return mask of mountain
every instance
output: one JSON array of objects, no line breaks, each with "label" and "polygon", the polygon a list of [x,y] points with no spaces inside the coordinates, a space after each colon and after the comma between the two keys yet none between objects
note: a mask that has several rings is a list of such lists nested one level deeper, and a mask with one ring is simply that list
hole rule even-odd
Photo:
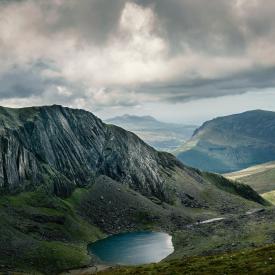
[{"label": "mountain", "polygon": [[175,152],[177,158],[186,164],[200,169],[220,173],[225,173],[240,170],[258,164],[275,160],[275,113],[269,111],[256,110],[218,118],[206,122],[195,131],[191,139]]},{"label": "mountain", "polygon": [[126,115],[114,117],[107,120],[106,119],[106,123],[113,124],[119,126],[136,134],[147,143],[149,144],[158,150],[165,151],[169,152],[174,150],[191,137],[193,133],[197,126],[191,125],[186,125],[162,122],[157,120],[151,116],[142,116]]},{"label": "mountain", "polygon": [[226,174],[224,174],[225,177],[232,180],[236,180],[239,182],[250,185],[253,189],[262,194],[263,197],[272,202],[275,203],[275,162],[270,162],[254,166],[238,171]]},{"label": "mountain", "polygon": [[221,215],[244,214],[250,209],[268,206],[267,202],[248,186],[236,183],[214,174],[201,172],[185,166],[171,154],[157,151],[145,143],[134,134],[116,126],[104,123],[90,112],[55,105],[49,106],[15,109],[0,107],[0,271],[25,271],[28,275],[38,271],[44,274],[56,274],[64,270],[90,264],[97,261],[92,255],[87,255],[86,245],[109,234],[138,230],[159,230],[173,233],[198,220],[214,218]]},{"label": "mountain", "polygon": [[[153,196],[168,203],[178,199],[184,200],[185,195],[181,194],[188,184],[192,184],[192,192],[188,191],[195,202],[201,200],[197,197],[202,185],[205,181],[203,177],[198,171],[184,166],[169,153],[159,152],[153,149],[132,133],[113,125],[107,125],[88,111],[70,109],[55,105],[51,106],[16,109],[10,109],[1,107],[0,112],[1,141],[0,148],[2,153],[0,160],[0,191],[5,194],[11,194],[22,191],[33,190],[41,185],[60,197],[69,197],[76,187],[84,187],[92,184],[99,175],[104,175],[131,188],[148,197]],[[175,179],[174,174],[179,174],[182,178]],[[181,183],[184,178],[185,184]]]}]

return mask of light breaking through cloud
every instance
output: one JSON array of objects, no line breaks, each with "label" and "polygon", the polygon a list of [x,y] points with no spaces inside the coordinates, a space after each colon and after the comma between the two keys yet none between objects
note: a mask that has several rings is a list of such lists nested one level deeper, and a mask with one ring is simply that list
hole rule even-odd
[{"label": "light breaking through cloud", "polygon": [[94,110],[101,110],[108,107],[120,108],[160,102],[169,104],[212,97],[243,94],[248,91],[257,91],[264,93],[266,89],[275,87],[275,18],[273,12],[275,8],[275,2],[271,0],[194,0],[145,0],[135,1],[117,0],[113,1],[105,0],[32,0],[10,1],[1,0],[0,5],[0,104],[7,104],[13,106],[29,104],[48,104],[57,103]]}]

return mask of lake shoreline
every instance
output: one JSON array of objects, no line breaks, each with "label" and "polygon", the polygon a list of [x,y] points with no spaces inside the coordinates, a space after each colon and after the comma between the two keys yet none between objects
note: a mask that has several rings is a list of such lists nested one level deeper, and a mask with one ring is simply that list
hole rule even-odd
[{"label": "lake shoreline", "polygon": [[174,249],[172,241],[172,236],[166,233],[162,232],[139,231],[137,232],[131,232],[113,235],[98,241],[94,242],[87,247],[89,254],[95,255],[102,263],[109,265],[133,265],[146,264],[160,261],[165,258],[172,253],[173,253]]}]

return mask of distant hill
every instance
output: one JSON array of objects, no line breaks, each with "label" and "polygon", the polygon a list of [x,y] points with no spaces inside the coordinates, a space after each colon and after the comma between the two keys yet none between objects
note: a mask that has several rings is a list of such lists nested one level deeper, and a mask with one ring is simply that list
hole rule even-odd
[{"label": "distant hill", "polygon": [[275,160],[275,113],[269,111],[256,110],[223,117],[219,117],[210,121],[205,122],[202,126],[195,131],[193,137],[180,148],[176,150],[175,154],[179,160],[188,165],[204,170],[221,173],[225,173],[240,170],[258,164]]},{"label": "distant hill", "polygon": [[151,116],[141,116],[127,115],[114,117],[106,120],[105,123],[113,124],[122,127],[127,130],[135,133],[146,142],[158,150],[165,151],[172,151],[180,146],[187,140],[191,137],[193,133],[197,126],[193,125],[186,125],[162,122],[157,120]]}]

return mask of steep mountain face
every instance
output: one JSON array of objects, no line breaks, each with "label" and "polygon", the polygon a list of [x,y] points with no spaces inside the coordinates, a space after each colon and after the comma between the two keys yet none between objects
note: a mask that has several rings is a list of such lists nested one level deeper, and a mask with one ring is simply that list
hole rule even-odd
[{"label": "steep mountain face", "polygon": [[133,132],[146,142],[158,150],[171,152],[181,145],[187,140],[191,137],[194,131],[197,127],[193,125],[186,125],[170,123],[161,122],[150,116],[141,116],[127,115],[123,115],[106,120],[106,123],[114,124],[132,132]]},{"label": "steep mountain face", "polygon": [[209,197],[203,195],[203,191],[213,188],[212,196],[220,191],[206,180],[199,172],[184,166],[170,154],[158,152],[146,144],[135,135],[116,126],[105,124],[99,119],[87,111],[70,109],[59,106],[41,107],[17,109],[0,108],[1,137],[0,184],[2,193],[11,193],[20,191],[33,190],[39,186],[63,197],[69,196],[76,187],[81,187],[93,184],[99,175],[105,175],[116,181],[129,187],[148,197],[152,196],[169,203],[181,202],[181,204],[202,207],[213,203]]},{"label": "steep mountain face", "polygon": [[59,106],[48,107],[19,109],[12,109],[0,108],[1,115],[0,119],[1,135],[0,184],[2,191],[11,192],[31,188],[36,184],[52,182],[55,193],[66,196],[77,186],[85,186],[93,182],[95,177],[100,174],[104,174],[122,183],[126,183],[130,186],[144,193],[163,197],[163,187],[164,181],[162,175],[167,167],[180,165],[169,154],[161,154],[145,144],[133,134],[114,126],[107,126],[100,120],[90,113],[82,110],[73,110]]},{"label": "steep mountain face", "polygon": [[275,112],[256,110],[239,114],[222,117],[220,117],[204,123],[201,127],[197,129],[191,139],[179,149],[175,153],[177,158],[186,164],[200,169],[214,172],[223,173],[239,170],[246,168],[253,165],[275,160]]}]

